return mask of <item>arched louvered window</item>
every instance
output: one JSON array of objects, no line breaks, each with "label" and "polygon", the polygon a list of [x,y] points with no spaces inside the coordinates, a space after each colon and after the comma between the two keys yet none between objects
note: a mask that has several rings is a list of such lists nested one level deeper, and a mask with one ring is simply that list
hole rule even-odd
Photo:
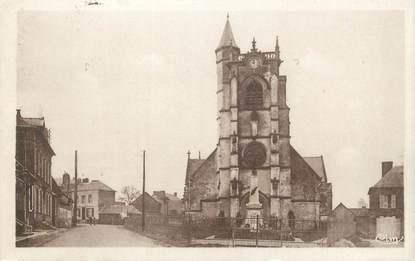
[{"label": "arched louvered window", "polygon": [[248,110],[249,109],[258,109],[262,107],[263,105],[263,94],[262,87],[260,83],[256,81],[251,81],[247,87],[245,97],[245,104]]}]

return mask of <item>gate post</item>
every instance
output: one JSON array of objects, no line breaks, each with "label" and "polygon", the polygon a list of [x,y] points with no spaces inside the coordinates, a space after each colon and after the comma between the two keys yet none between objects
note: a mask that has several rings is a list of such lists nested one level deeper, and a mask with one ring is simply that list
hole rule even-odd
[{"label": "gate post", "polygon": [[234,230],[232,227],[232,247],[235,247],[235,239]]},{"label": "gate post", "polygon": [[258,247],[258,239],[259,225],[259,215],[257,215],[256,218],[256,247]]}]

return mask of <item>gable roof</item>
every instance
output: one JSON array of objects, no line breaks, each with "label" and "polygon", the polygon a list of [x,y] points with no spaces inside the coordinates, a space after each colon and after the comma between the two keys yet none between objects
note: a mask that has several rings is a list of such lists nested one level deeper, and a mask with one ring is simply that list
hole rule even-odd
[{"label": "gable roof", "polygon": [[[161,203],[154,197],[147,192],[144,193],[145,197],[145,198],[149,198],[150,199],[154,202],[159,205],[161,205]],[[131,204],[132,205],[136,205],[139,201],[140,203],[142,199],[142,195],[144,194],[140,194]]]},{"label": "gable roof", "polygon": [[316,156],[312,157],[303,157],[303,158],[309,166],[313,169],[316,174],[322,178],[322,182],[326,182],[327,180],[327,179],[324,162],[323,157],[324,156]]},{"label": "gable roof", "polygon": [[337,208],[335,208],[331,211],[331,215],[335,214],[340,209],[344,209],[349,213],[354,216],[354,213],[350,210],[352,209],[347,208],[341,201],[336,207]]},{"label": "gable roof", "polygon": [[373,187],[376,188],[384,188],[399,187],[403,187],[403,166],[395,166],[384,175]]}]

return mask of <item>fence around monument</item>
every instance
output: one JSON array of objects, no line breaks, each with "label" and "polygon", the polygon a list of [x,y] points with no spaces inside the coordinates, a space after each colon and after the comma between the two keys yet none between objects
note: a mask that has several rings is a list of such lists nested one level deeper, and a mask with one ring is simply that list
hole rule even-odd
[{"label": "fence around monument", "polygon": [[[325,238],[327,234],[326,226],[320,222],[315,220],[297,219],[284,221],[274,217],[266,218],[257,217],[249,218],[231,218],[227,217],[203,218],[193,218],[189,215],[176,215],[172,216],[154,215],[146,215],[145,222],[145,230],[149,233],[166,233],[167,237],[172,237],[187,241],[188,245],[211,245],[235,247],[240,246],[295,247],[322,247],[327,245]],[[142,231],[141,224],[141,216],[137,216],[135,222],[127,219],[125,224],[127,228],[138,231]]]}]

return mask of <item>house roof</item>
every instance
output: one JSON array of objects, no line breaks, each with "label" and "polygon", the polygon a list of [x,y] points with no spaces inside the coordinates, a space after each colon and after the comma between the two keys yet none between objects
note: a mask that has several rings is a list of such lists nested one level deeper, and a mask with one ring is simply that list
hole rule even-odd
[{"label": "house roof", "polygon": [[39,134],[40,132],[40,137],[44,140],[43,144],[45,144],[47,149],[49,150],[52,155],[56,155],[50,144],[49,137],[49,131],[45,126],[45,122],[44,117],[34,118],[30,118],[22,117],[19,109],[16,116],[16,126],[19,127],[27,128],[31,128],[35,129]]},{"label": "house roof", "polygon": [[324,162],[323,157],[324,156],[316,156],[312,157],[303,157],[303,158],[309,166],[313,169],[316,174],[322,178],[322,182],[326,182],[327,180],[327,179]]},{"label": "house roof", "polygon": [[353,215],[354,217],[354,213],[351,211],[352,210],[348,208],[341,202],[332,210],[330,215],[335,215],[335,212],[336,214],[338,210],[343,208],[344,209],[349,213]]},{"label": "house roof", "polygon": [[[174,195],[169,193],[165,193],[164,196],[170,201],[182,201],[178,197]],[[158,201],[161,202],[165,201],[164,200],[164,198],[161,198],[161,195],[153,194],[152,197]]]},{"label": "house roof", "polygon": [[347,210],[355,216],[355,217],[360,216],[369,216],[370,212],[370,209],[368,208],[349,208],[345,206],[341,201],[336,207],[337,208],[334,208],[332,212],[336,212],[337,209],[343,208]]},{"label": "house roof", "polygon": [[[83,182],[78,183],[78,187],[77,190],[80,191],[90,191],[94,190],[105,191],[114,191],[115,193],[115,190],[114,190],[105,184],[98,180],[93,180],[93,181],[86,183],[87,182],[83,183]],[[70,190],[73,190],[74,188],[74,184],[71,184],[71,186]]]},{"label": "house roof", "polygon": [[133,214],[141,214],[141,212],[131,205],[128,206],[115,204],[113,205],[105,206],[100,210],[100,214],[115,214],[128,213],[126,212]]},{"label": "house roof", "polygon": [[236,41],[235,41],[231,26],[229,19],[229,16],[228,16],[223,32],[219,43],[217,49],[228,46],[232,46],[237,47]]},{"label": "house roof", "polygon": [[395,166],[384,175],[373,187],[376,188],[384,188],[399,187],[403,187],[403,166]]},{"label": "house roof", "polygon": [[[148,198],[160,205],[162,204],[153,196],[146,192],[144,193],[146,199],[147,198]],[[140,202],[141,202],[142,198],[142,196],[143,194],[141,194],[130,204],[135,205]]]}]

